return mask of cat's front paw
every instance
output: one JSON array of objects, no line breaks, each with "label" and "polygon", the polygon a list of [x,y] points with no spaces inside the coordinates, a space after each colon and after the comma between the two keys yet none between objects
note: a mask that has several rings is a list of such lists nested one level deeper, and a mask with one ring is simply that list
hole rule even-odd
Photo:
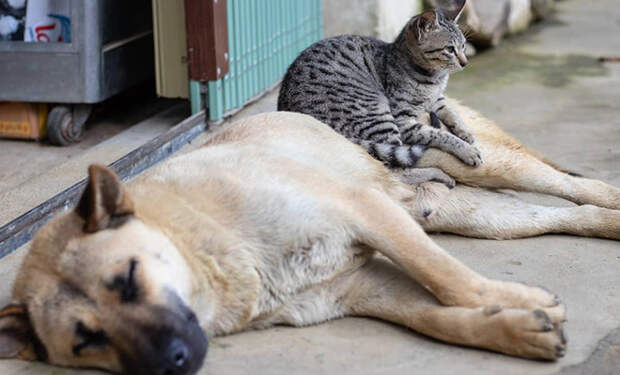
[{"label": "cat's front paw", "polygon": [[455,135],[464,141],[470,144],[473,144],[475,140],[474,135],[469,132],[465,130],[460,129],[454,132]]},{"label": "cat's front paw", "polygon": [[467,165],[472,167],[476,167],[480,166],[483,162],[480,151],[476,147],[469,144],[464,144],[463,147],[458,149],[455,154],[459,159]]}]

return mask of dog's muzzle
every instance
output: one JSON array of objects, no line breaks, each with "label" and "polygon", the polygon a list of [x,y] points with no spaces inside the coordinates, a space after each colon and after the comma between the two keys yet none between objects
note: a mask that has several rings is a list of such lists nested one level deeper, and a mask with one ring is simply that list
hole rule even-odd
[{"label": "dog's muzzle", "polygon": [[173,309],[158,307],[152,307],[149,313],[153,318],[147,325],[136,322],[126,322],[134,325],[133,330],[139,334],[132,336],[131,348],[125,353],[120,354],[124,374],[141,375],[191,375],[197,373],[202,366],[208,349],[208,341],[193,312],[183,304]]}]

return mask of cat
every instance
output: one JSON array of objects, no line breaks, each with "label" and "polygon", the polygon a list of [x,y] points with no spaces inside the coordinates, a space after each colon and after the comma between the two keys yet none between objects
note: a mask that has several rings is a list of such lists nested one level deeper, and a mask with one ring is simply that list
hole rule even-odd
[{"label": "cat", "polygon": [[[474,139],[458,116],[450,109],[443,95],[450,73],[462,70],[467,63],[465,52],[465,38],[455,22],[465,4],[465,0],[455,0],[451,8],[427,11],[411,18],[392,44],[369,37],[347,35],[325,39],[310,46],[298,56],[288,69],[282,82],[278,99],[278,110],[305,113],[329,125],[338,132],[367,150],[371,155],[391,168],[413,168],[428,147],[434,147],[453,154],[469,166],[475,167],[483,163],[479,151],[473,144]],[[442,121],[433,121],[434,126],[420,124],[419,119],[429,112]],[[443,123],[449,132],[438,128]]]}]

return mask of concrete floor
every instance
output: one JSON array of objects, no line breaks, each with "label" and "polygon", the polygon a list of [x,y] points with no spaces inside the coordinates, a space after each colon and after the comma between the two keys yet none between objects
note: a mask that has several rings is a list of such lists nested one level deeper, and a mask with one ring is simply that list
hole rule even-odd
[{"label": "concrete floor", "polygon": [[101,103],[94,105],[92,114],[87,122],[80,142],[64,147],[53,146],[45,140],[40,142],[6,139],[0,139],[0,194],[14,189],[28,182],[28,180],[77,156],[87,152],[94,146],[126,130],[136,124],[168,108],[185,101],[157,99],[153,90],[148,84],[134,89]]},{"label": "concrete floor", "polygon": [[65,147],[52,146],[46,142],[35,142],[19,140],[0,139],[0,227],[24,213],[86,177],[87,166],[94,162],[109,164],[157,136],[165,132],[189,115],[189,103],[184,100],[158,99],[148,87],[133,90],[95,106],[93,114],[87,123],[81,142]]},{"label": "concrete floor", "polygon": [[[523,360],[475,349],[449,346],[388,323],[367,319],[349,318],[303,329],[283,327],[217,338],[212,341],[203,374],[233,375],[254,374],[436,374],[593,374],[620,374],[620,242],[555,235],[512,241],[477,240],[448,235],[433,235],[435,240],[474,269],[490,277],[544,286],[559,294],[568,307],[569,319],[566,325],[569,342],[567,357],[553,363]],[[613,0],[590,2],[567,0],[558,3],[561,11],[555,20],[474,59],[466,71],[454,76],[449,86],[449,93],[491,118],[527,145],[573,170],[620,187],[620,64],[600,64],[595,59],[600,55],[617,54],[620,50],[620,11]],[[17,361],[0,361],[0,374],[72,374],[72,371]],[[26,247],[0,262],[0,305],[8,300],[8,285]],[[238,117],[275,108],[275,92],[240,113]],[[556,200],[544,200],[553,204],[567,204]],[[187,150],[195,147],[201,142],[195,141]],[[524,195],[528,199],[540,200],[532,195]]]}]

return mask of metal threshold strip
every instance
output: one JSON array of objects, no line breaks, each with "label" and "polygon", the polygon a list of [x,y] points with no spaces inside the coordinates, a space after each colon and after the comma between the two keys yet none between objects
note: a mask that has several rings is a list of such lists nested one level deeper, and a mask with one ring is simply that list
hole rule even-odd
[{"label": "metal threshold strip", "polygon": [[[208,128],[204,110],[182,121],[166,132],[158,136],[109,165],[119,176],[123,180],[129,179],[170,156],[204,132]],[[32,239],[35,232],[46,222],[57,213],[70,209],[76,204],[88,180],[84,179],[13,220],[0,228],[0,259],[4,257]]]}]

